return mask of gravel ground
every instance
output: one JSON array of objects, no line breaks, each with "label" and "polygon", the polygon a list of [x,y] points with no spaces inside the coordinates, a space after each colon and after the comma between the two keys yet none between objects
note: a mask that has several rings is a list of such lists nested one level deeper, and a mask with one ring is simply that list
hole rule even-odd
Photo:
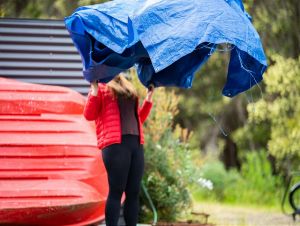
[{"label": "gravel ground", "polygon": [[205,203],[201,204],[194,204],[194,210],[198,212],[204,212],[210,214],[209,223],[213,223],[217,226],[300,226],[300,216],[298,216],[297,221],[293,223],[292,217],[287,216],[277,211],[259,209],[243,207],[238,207],[226,205],[218,204],[210,204]]}]

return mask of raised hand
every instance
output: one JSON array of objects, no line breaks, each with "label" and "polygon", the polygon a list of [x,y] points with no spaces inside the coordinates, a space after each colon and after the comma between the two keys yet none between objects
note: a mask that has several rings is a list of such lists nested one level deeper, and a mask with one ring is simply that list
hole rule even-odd
[{"label": "raised hand", "polygon": [[152,102],[152,98],[154,91],[155,88],[154,85],[151,84],[148,88],[147,93],[146,99],[147,101]]},{"label": "raised hand", "polygon": [[98,82],[97,81],[93,81],[92,83],[91,81],[91,95],[96,96],[98,95]]}]

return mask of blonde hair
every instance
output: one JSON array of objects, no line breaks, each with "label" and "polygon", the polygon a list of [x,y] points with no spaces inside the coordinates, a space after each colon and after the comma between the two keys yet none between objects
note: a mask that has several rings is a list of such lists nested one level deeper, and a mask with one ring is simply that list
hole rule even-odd
[{"label": "blonde hair", "polygon": [[113,92],[114,96],[119,97],[123,97],[135,99],[137,98],[137,92],[135,88],[130,81],[129,81],[122,75],[118,75],[112,80],[108,83],[107,84],[108,89],[109,89]]}]

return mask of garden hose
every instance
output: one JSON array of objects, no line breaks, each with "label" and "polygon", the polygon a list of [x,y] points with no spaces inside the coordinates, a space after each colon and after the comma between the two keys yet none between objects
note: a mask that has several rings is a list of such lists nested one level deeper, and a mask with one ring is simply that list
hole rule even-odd
[{"label": "garden hose", "polygon": [[150,205],[153,213],[153,220],[152,225],[156,225],[157,223],[157,212],[155,207],[149,194],[146,187],[142,181],[142,188],[145,194],[147,199],[148,199]]}]

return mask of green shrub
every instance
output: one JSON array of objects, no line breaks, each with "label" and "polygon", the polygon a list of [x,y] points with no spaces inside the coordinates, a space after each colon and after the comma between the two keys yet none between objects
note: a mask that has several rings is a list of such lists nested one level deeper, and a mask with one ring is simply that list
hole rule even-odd
[{"label": "green shrub", "polygon": [[[188,186],[195,181],[197,170],[194,165],[192,159],[193,152],[189,146],[188,142],[190,135],[187,131],[177,126],[173,129],[173,120],[178,111],[177,107],[178,103],[178,98],[173,91],[168,91],[164,88],[160,88],[155,91],[153,108],[150,116],[147,120],[144,127],[145,137],[145,171],[143,181],[158,212],[158,217],[160,221],[173,221],[190,207],[191,203],[191,198]],[[141,201],[140,222],[148,222],[152,220],[152,212],[145,194],[141,192]],[[136,80],[136,76],[132,74],[136,86],[141,97],[145,94],[145,89]]]},{"label": "green shrub", "polygon": [[213,187],[212,191],[200,185],[195,189],[195,195],[198,200],[224,201],[226,199],[225,195],[226,188],[231,185],[229,184],[233,184],[239,179],[240,175],[237,172],[232,170],[227,172],[222,162],[215,160],[210,160],[205,163],[202,167],[200,171],[201,171],[200,177],[208,180],[212,182],[213,186]]},{"label": "green shrub", "polygon": [[283,183],[280,177],[272,174],[272,168],[267,158],[267,151],[260,151],[258,152],[250,152],[246,154],[246,159],[243,165],[241,171],[241,178],[237,182],[237,183],[230,188],[230,185],[226,191],[225,191],[227,199],[226,201],[237,203],[241,203],[250,204],[270,206],[278,205],[280,201],[283,189]]},{"label": "green shrub", "polygon": [[253,103],[247,106],[249,115],[248,122],[244,127],[235,132],[234,138],[240,149],[248,148],[250,143],[255,147],[261,147],[267,149],[269,154],[275,157],[277,165],[277,170],[283,171],[282,168],[286,171],[293,170],[299,170],[300,154],[300,95],[300,56],[296,59],[282,57],[274,54],[271,58],[274,62],[269,68],[264,78],[265,90],[264,97]]},{"label": "green shrub", "polygon": [[236,170],[232,170],[226,171],[222,163],[218,161],[207,162],[201,169],[202,177],[207,179],[213,182],[213,189],[212,191],[199,187],[195,190],[194,195],[196,199],[201,200],[219,201],[227,203],[249,205],[279,206],[283,191],[283,184],[281,178],[278,176],[272,175],[272,169],[267,157],[266,151],[261,151],[257,152],[249,152],[245,154],[246,158],[242,166],[241,172],[237,172]]},{"label": "green shrub", "polygon": [[[158,212],[159,220],[168,221],[172,221],[176,219],[176,217],[182,213],[190,207],[191,201],[188,188],[188,185],[195,180],[195,170],[192,163],[191,156],[191,151],[188,145],[180,141],[169,128],[165,132],[155,144],[150,136],[146,136],[145,155],[146,167],[143,181]],[[143,193],[141,197],[142,210],[141,217],[144,222],[151,220],[152,214],[149,209],[148,201]]]}]

